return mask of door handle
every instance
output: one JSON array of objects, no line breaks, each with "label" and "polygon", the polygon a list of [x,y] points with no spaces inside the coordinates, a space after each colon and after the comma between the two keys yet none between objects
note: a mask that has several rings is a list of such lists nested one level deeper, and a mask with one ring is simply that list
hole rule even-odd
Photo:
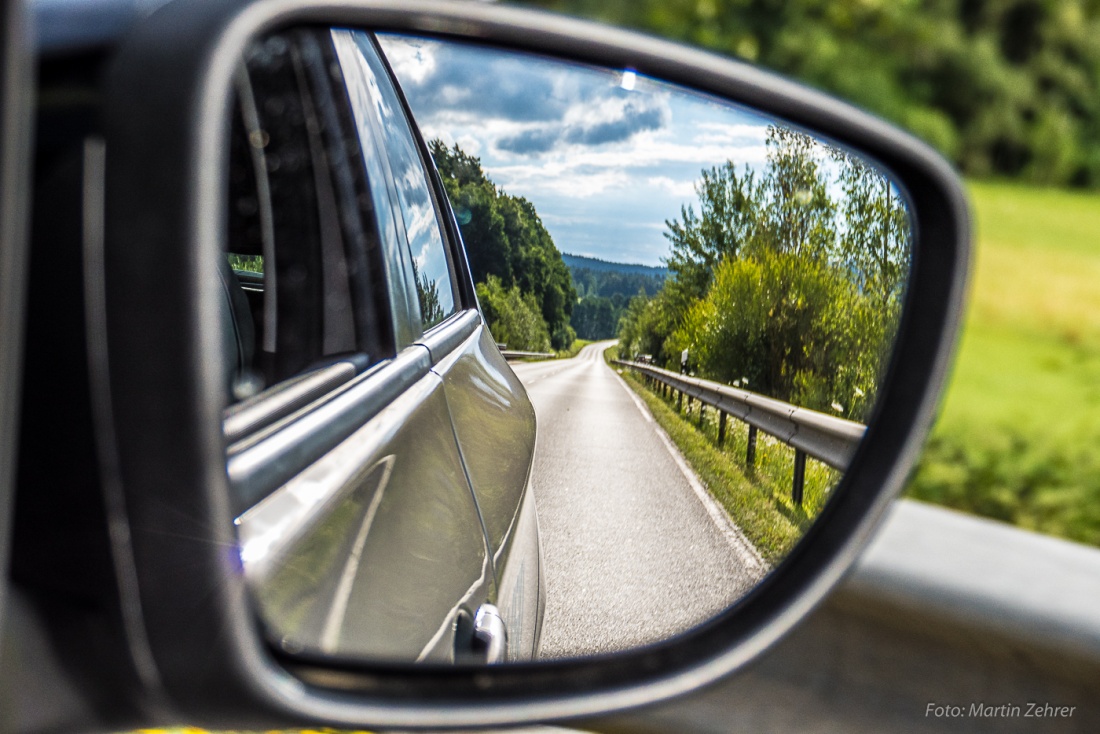
[{"label": "door handle", "polygon": [[473,631],[473,643],[475,651],[489,664],[504,662],[507,649],[507,640],[506,627],[498,609],[495,605],[485,603],[479,608],[474,618]]}]

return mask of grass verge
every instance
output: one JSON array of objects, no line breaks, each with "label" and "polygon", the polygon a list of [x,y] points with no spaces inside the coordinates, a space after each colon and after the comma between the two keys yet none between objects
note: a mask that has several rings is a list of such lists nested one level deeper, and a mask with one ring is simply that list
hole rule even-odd
[{"label": "grass verge", "polygon": [[557,358],[562,359],[569,359],[575,357],[583,347],[593,343],[591,340],[579,339],[575,339],[568,349],[560,350],[557,353]]},{"label": "grass verge", "polygon": [[[728,420],[725,441],[722,447],[717,445],[718,420],[716,410],[706,409],[700,422],[698,402],[688,411],[686,400],[683,412],[678,411],[676,402],[646,387],[642,380],[627,369],[620,374],[629,386],[637,393],[712,496],[719,502],[767,561],[774,564],[783,558],[800,538],[820,511],[840,474],[814,460],[807,461],[803,505],[798,507],[790,500],[794,450],[762,433],[758,433],[755,467],[751,470],[745,464],[748,435],[747,425],[733,419]],[[616,358],[617,352],[613,346],[605,354],[609,360]]]}]

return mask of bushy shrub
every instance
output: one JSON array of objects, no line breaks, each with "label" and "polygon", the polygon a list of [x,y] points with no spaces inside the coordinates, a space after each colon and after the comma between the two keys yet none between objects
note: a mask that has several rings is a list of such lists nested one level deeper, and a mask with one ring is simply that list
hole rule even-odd
[{"label": "bushy shrub", "polygon": [[687,349],[689,369],[701,377],[742,387],[789,403],[860,421],[868,417],[884,365],[891,351],[910,263],[911,231],[904,201],[886,176],[867,161],[792,129],[775,126],[768,129],[766,165],[759,170],[739,169],[731,162],[702,171],[695,187],[699,202],[681,207],[681,218],[666,222],[671,253],[666,262],[671,274],[655,297],[634,297],[619,321],[619,338],[625,355],[651,354],[655,363],[677,370]]},{"label": "bushy shrub", "polygon": [[707,378],[732,384],[804,407],[861,420],[872,403],[880,367],[878,345],[883,341],[885,324],[871,298],[859,292],[843,271],[819,261],[787,253],[764,252],[752,257],[725,261],[717,268],[709,294],[690,309],[680,327],[671,336],[665,350],[677,353],[688,348],[690,365]]},{"label": "bushy shrub", "polygon": [[508,348],[514,350],[547,352],[551,347],[551,339],[546,323],[540,315],[538,305],[533,294],[522,292],[517,285],[506,289],[497,276],[488,276],[486,281],[477,285],[477,294],[491,334],[498,343],[506,344]]}]

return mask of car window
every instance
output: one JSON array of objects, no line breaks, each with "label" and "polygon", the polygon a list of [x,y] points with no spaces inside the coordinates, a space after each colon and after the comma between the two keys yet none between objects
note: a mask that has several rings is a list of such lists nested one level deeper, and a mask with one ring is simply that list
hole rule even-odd
[{"label": "car window", "polygon": [[369,135],[372,124],[379,130],[395,198],[410,252],[423,329],[429,328],[456,312],[456,303],[451,264],[441,230],[441,218],[428,181],[428,171],[416,143],[416,137],[394,85],[370,34],[336,29],[333,33],[347,79],[353,110],[362,135]]},{"label": "car window", "polygon": [[244,399],[269,386],[331,363],[342,355],[364,355],[372,363],[394,352],[382,312],[378,237],[371,206],[362,205],[368,194],[358,143],[327,33],[309,31],[274,35],[249,48],[244,69],[237,75],[237,108],[232,125],[230,153],[228,267],[222,267],[226,343],[233,399]]}]

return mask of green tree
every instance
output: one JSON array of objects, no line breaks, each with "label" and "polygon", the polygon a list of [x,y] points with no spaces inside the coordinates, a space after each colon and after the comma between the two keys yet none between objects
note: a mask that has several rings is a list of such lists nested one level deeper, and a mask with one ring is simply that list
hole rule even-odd
[{"label": "green tree", "polygon": [[672,350],[688,349],[696,372],[707,377],[810,408],[861,420],[873,400],[880,371],[878,343],[883,339],[881,319],[876,318],[874,301],[860,293],[842,270],[818,260],[787,252],[764,252],[759,255],[724,262],[715,273],[715,281],[707,296],[692,307],[678,330],[668,340]]},{"label": "green tree", "polygon": [[665,345],[669,338],[682,320],[682,315],[669,295],[669,289],[674,280],[668,280],[665,288],[652,298],[648,298],[643,292],[633,297],[620,318],[618,336],[621,352],[631,356],[650,355],[658,365],[679,369],[679,360],[665,351]]},{"label": "green tree", "polygon": [[507,289],[496,276],[489,276],[486,281],[476,286],[477,295],[491,334],[498,343],[506,344],[509,349],[528,351],[548,351],[552,346],[546,323],[539,313],[538,305],[532,293],[524,293],[516,286]]},{"label": "green tree", "polygon": [[763,182],[767,201],[763,223],[758,229],[755,251],[769,250],[789,253],[813,259],[824,257],[832,247],[835,237],[835,206],[827,192],[825,176],[816,157],[825,148],[809,136],[784,126],[769,126],[767,133],[767,172]]},{"label": "green tree", "polygon": [[768,128],[766,165],[756,173],[731,165],[704,170],[696,187],[700,216],[693,205],[683,207],[681,219],[668,223],[672,252],[669,258],[670,277],[656,297],[636,296],[619,320],[619,338],[625,355],[652,354],[657,362],[676,369],[682,349],[690,352],[690,367],[701,376],[747,388],[795,404],[857,419],[863,419],[873,403],[879,377],[890,353],[909,265],[911,240],[904,202],[883,174],[867,162],[788,128]]},{"label": "green tree", "polygon": [[441,140],[431,140],[429,146],[459,223],[475,283],[484,283],[491,277],[498,278],[505,288],[518,287],[523,294],[532,294],[556,349],[565,349],[576,337],[570,325],[570,317],[576,296],[570,272],[532,203],[525,198],[509,195],[495,185],[483,171],[479,159],[464,152],[457,144],[448,149]]},{"label": "green tree", "polygon": [[844,230],[840,233],[836,255],[838,262],[852,274],[861,289],[876,296],[884,309],[897,308],[908,272],[911,247],[911,227],[906,209],[887,177],[862,158],[841,149],[832,149],[833,158],[840,166],[839,180],[843,191],[840,207],[845,223]]},{"label": "green tree", "polygon": [[571,319],[571,323],[580,338],[591,340],[598,340],[611,338],[616,335],[620,317],[624,309],[621,298],[618,306],[612,298],[597,296],[587,296],[579,301],[574,307]]},{"label": "green tree", "polygon": [[428,144],[460,226],[468,259],[475,282],[482,282],[490,275],[495,275],[507,284],[514,282],[512,266],[515,259],[514,247],[505,230],[505,220],[497,203],[499,196],[496,188],[483,172],[479,159],[468,155],[456,145],[450,150],[437,138]]},{"label": "green tree", "polygon": [[443,308],[439,301],[438,282],[434,280],[430,280],[425,276],[421,276],[418,270],[414,259],[412,265],[417,292],[422,322],[425,328],[441,322],[445,316]]},{"label": "green tree", "polygon": [[665,236],[670,242],[671,251],[666,263],[671,275],[675,297],[685,300],[695,300],[705,293],[717,265],[725,258],[736,257],[741,249],[757,237],[763,224],[760,219],[767,188],[765,183],[757,180],[755,173],[746,168],[740,173],[731,161],[703,172],[695,187],[699,205],[699,215],[692,204],[682,206],[680,220],[667,220]]}]

